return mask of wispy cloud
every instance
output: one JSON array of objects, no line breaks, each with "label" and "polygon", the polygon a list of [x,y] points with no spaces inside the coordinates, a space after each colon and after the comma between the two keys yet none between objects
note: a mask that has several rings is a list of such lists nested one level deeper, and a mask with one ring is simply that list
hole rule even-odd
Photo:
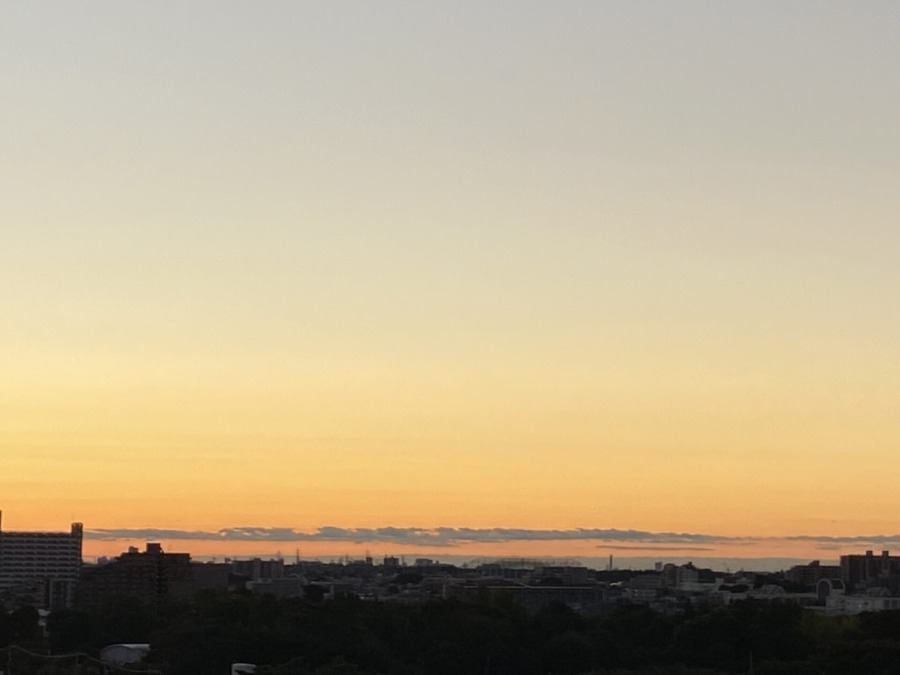
[{"label": "wispy cloud", "polygon": [[88,539],[105,540],[133,539],[247,541],[390,543],[416,546],[441,547],[472,543],[503,543],[527,541],[590,541],[619,542],[636,544],[685,545],[735,543],[746,542],[746,538],[728,537],[708,534],[609,529],[526,529],[504,528],[451,528],[447,527],[425,528],[384,527],[380,528],[346,528],[324,526],[312,531],[301,531],[290,528],[234,527],[211,531],[163,529],[87,529],[85,535]]},{"label": "wispy cloud", "polygon": [[378,543],[417,547],[437,548],[479,543],[493,543],[500,544],[531,541],[564,542],[596,542],[599,548],[630,550],[661,550],[704,551],[721,545],[750,547],[763,543],[808,543],[824,551],[852,548],[900,548],[900,534],[890,535],[823,536],[802,534],[774,537],[740,537],[688,532],[657,532],[629,529],[580,528],[574,529],[466,528],[437,527],[433,528],[398,527],[364,528],[345,528],[333,526],[323,526],[311,531],[283,528],[245,526],[210,530],[148,529],[135,528],[117,529],[87,529],[84,537],[94,540],[127,540],[152,541],[157,540],[214,541]]},{"label": "wispy cloud", "polygon": [[610,544],[603,544],[596,547],[606,550],[643,551],[674,552],[716,551],[716,548],[709,546],[692,546],[670,545],[632,545]]},{"label": "wispy cloud", "polygon": [[850,548],[864,548],[885,550],[900,547],[900,535],[889,535],[882,534],[876,535],[836,536],[820,536],[800,535],[785,537],[785,541],[798,542],[806,542],[813,543],[817,549],[825,551],[835,551]]}]

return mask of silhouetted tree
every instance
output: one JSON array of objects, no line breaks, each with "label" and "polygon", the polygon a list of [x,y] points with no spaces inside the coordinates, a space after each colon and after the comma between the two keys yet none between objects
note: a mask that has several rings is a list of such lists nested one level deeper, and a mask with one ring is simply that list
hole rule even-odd
[{"label": "silhouetted tree", "polygon": [[28,606],[21,606],[10,613],[9,619],[12,641],[18,643],[26,643],[31,641],[37,636],[39,629],[39,613],[34,607]]},{"label": "silhouetted tree", "polygon": [[92,645],[92,639],[94,632],[94,617],[86,612],[73,609],[60,609],[51,613],[47,621],[47,629],[50,648],[52,653],[57,654],[91,650]]}]

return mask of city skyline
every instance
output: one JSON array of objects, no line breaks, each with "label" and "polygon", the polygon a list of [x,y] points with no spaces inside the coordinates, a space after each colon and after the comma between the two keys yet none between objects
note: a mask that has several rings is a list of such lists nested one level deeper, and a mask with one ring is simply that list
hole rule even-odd
[{"label": "city skyline", "polygon": [[[127,4],[99,1],[0,6],[0,191],[0,503],[9,530],[53,530],[83,521],[88,556],[141,539],[103,539],[100,531],[168,530],[200,550],[222,549],[222,530],[310,533],[337,527],[349,541],[287,538],[284,547],[340,554],[391,542],[353,540],[362,531],[471,531],[439,546],[453,556],[490,551],[577,556],[627,545],[704,547],[724,557],[834,558],[826,552],[889,548],[900,531],[900,414],[900,227],[900,131],[899,6],[888,2],[603,2],[386,3],[272,2],[261,8],[235,2]],[[543,537],[539,533],[584,529],[649,533],[645,540]],[[227,540],[240,551],[271,550],[271,540]],[[689,533],[694,539],[665,543],[658,533]],[[487,541],[499,529],[534,535]]]},{"label": "city skyline", "polygon": [[[685,532],[655,532],[609,528],[581,528],[569,530],[537,530],[509,528],[343,528],[327,526],[305,531],[288,528],[240,527],[209,531],[138,528],[93,529],[77,522],[71,526],[84,534],[83,548],[86,560],[115,557],[128,548],[150,542],[160,543],[164,550],[191,553],[204,560],[245,556],[294,557],[325,559],[397,556],[412,558],[431,557],[448,560],[518,558],[577,559],[593,564],[608,557],[627,561],[626,566],[640,565],[652,560],[675,561],[702,560],[727,561],[730,567],[753,569],[780,569],[785,564],[813,560],[827,561],[863,550],[885,551],[900,547],[900,535],[819,536],[804,534],[747,537]],[[50,528],[41,531],[65,535],[62,530]],[[0,530],[15,533],[22,530],[7,527]]]}]

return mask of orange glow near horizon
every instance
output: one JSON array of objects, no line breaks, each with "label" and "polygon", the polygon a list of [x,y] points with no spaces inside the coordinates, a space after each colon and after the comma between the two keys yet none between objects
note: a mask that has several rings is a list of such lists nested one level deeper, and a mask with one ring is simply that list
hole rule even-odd
[{"label": "orange glow near horizon", "polygon": [[[404,557],[409,565],[417,558],[440,560],[467,558],[476,559],[510,558],[550,559],[554,558],[585,559],[590,567],[598,567],[597,561],[613,556],[614,560],[641,558],[661,561],[710,558],[745,559],[782,558],[786,559],[836,561],[841,555],[863,553],[861,548],[847,545],[836,549],[821,549],[812,544],[801,544],[772,540],[755,542],[751,545],[671,546],[605,544],[594,542],[517,542],[506,544],[471,544],[443,547],[393,545],[380,542],[356,543],[273,541],[260,542],[242,541],[194,541],[161,539],[163,551],[189,553],[196,560],[219,560],[255,557],[270,558],[280,557],[290,562],[298,555],[301,560],[337,560],[345,558],[361,559],[370,554],[377,563],[385,556]],[[99,557],[115,557],[133,546],[143,551],[145,543],[132,540],[115,540],[107,541],[85,540],[83,550],[84,559],[92,561]]]}]

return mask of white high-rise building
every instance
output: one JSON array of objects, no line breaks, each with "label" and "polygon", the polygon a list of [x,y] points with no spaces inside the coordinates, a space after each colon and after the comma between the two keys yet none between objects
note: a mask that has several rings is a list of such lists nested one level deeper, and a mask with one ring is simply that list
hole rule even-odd
[{"label": "white high-rise building", "polygon": [[0,512],[0,603],[14,601],[28,596],[48,609],[71,606],[74,602],[75,590],[81,573],[83,527],[81,523],[73,523],[69,532],[6,532],[2,530],[2,512]]}]

